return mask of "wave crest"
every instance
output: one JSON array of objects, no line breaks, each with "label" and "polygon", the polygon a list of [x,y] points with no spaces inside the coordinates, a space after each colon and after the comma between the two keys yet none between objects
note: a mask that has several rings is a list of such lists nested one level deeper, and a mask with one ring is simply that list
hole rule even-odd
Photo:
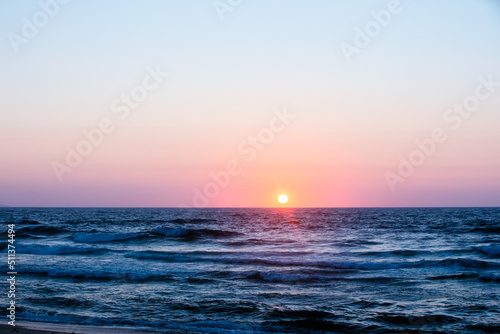
[{"label": "wave crest", "polygon": [[108,251],[107,249],[101,248],[75,247],[67,245],[56,245],[52,246],[46,245],[18,245],[18,252],[23,254],[46,255],[59,255],[82,254],[100,254]]},{"label": "wave crest", "polygon": [[139,233],[90,233],[78,232],[73,235],[73,240],[77,242],[84,243],[96,243],[107,242],[120,241],[138,238],[143,235]]}]

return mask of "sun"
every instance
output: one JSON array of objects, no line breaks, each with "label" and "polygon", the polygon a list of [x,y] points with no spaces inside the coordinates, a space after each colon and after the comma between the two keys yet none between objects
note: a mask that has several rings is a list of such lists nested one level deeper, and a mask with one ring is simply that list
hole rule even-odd
[{"label": "sun", "polygon": [[288,202],[288,196],[284,194],[280,194],[282,195],[279,195],[278,200],[279,203],[284,204]]}]

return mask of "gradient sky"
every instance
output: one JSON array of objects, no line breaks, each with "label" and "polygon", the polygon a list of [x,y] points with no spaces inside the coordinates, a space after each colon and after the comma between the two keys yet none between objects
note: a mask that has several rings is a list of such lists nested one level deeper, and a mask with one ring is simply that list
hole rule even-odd
[{"label": "gradient sky", "polygon": [[[239,162],[241,170],[212,198],[207,198],[205,206],[276,206],[279,193],[288,193],[290,206],[336,207],[357,206],[500,206],[500,86],[456,129],[442,119],[448,109],[474,93],[480,77],[500,80],[500,2],[479,0],[401,1],[401,11],[348,63],[341,50],[342,43],[353,44],[356,26],[362,29],[373,19],[371,12],[387,9],[387,1],[267,0],[244,0],[220,19],[212,1],[126,1],[72,1],[59,7],[59,11],[15,52],[8,36],[22,35],[23,26],[41,11],[40,3],[48,2],[0,0],[0,204],[16,206],[136,206],[165,207],[192,206],[196,188],[202,193],[212,180],[209,174],[225,170],[229,161]],[[383,173],[397,171],[400,156],[407,157],[416,149],[415,141],[429,137],[434,128],[443,128],[448,138],[402,183],[398,183],[392,192]],[[74,148],[85,138],[81,130],[97,128],[105,118],[112,120],[115,128],[72,172],[64,175],[61,183],[53,170],[53,162],[65,163],[67,146]],[[111,109],[112,102],[141,83],[149,68],[158,67],[170,74],[123,120]],[[275,111],[285,109],[296,117],[251,159],[237,150],[270,124]]]}]

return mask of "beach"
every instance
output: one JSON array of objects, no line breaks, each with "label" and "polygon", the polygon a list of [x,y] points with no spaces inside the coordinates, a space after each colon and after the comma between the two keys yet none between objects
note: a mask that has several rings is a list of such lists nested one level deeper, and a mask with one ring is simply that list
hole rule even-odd
[{"label": "beach", "polygon": [[[27,334],[123,334],[157,333],[159,332],[146,329],[138,329],[119,327],[102,327],[67,324],[44,323],[40,322],[28,322],[22,321],[15,326],[0,324],[0,333]],[[161,333],[173,334],[176,333],[186,334],[189,332],[182,332],[166,330],[162,330]]]}]

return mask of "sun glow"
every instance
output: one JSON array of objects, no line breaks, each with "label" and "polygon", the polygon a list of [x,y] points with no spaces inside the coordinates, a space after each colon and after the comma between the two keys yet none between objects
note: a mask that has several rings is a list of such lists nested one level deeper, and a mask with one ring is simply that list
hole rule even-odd
[{"label": "sun glow", "polygon": [[282,195],[279,195],[278,200],[279,203],[284,204],[288,202],[288,196],[284,194],[280,194]]}]

